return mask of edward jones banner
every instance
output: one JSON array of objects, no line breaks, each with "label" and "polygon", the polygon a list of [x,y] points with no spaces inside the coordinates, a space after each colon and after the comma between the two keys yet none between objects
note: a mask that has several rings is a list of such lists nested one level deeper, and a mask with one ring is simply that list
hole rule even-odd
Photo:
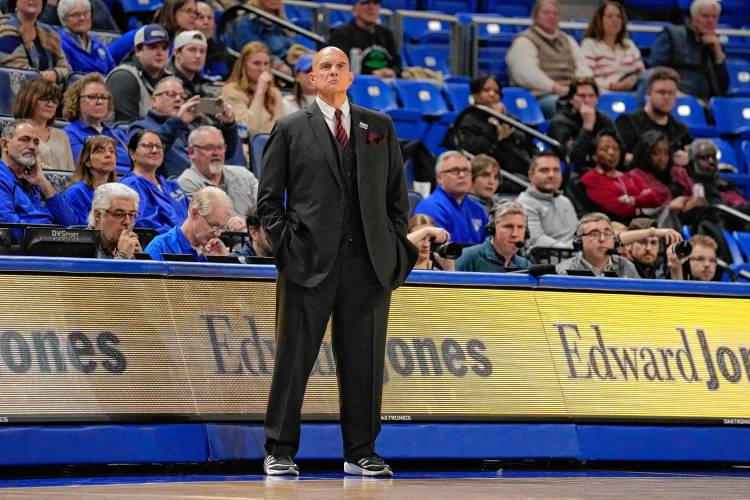
[{"label": "edward jones banner", "polygon": [[[433,420],[596,420],[721,421],[731,424],[750,424],[750,307],[747,300],[715,297],[649,296],[636,294],[545,291],[541,289],[407,285],[393,295],[387,347],[383,418],[388,421]],[[0,422],[48,421],[259,420],[263,418],[273,365],[275,298],[275,282],[259,278],[209,278],[0,273]],[[330,338],[327,334],[309,384],[303,411],[306,419],[336,419],[338,415],[335,369]]]}]

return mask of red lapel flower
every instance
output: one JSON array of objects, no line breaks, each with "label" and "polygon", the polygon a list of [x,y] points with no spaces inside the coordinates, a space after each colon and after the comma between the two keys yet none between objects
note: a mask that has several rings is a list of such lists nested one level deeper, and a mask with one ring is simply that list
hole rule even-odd
[{"label": "red lapel flower", "polygon": [[382,144],[386,142],[387,138],[387,134],[379,134],[374,131],[368,131],[366,142],[366,144]]}]

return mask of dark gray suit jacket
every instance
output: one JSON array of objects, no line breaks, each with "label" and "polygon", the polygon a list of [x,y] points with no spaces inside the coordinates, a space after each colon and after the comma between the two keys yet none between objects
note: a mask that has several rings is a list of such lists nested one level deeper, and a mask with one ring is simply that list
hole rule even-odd
[{"label": "dark gray suit jacket", "polygon": [[[313,287],[326,277],[334,265],[341,240],[341,233],[344,222],[344,186],[330,131],[317,104],[313,104],[278,121],[272,131],[264,151],[258,195],[258,213],[271,241],[277,268],[289,279],[302,286]],[[351,137],[356,141],[358,189],[366,245],[374,269],[380,283],[387,289],[394,289],[404,281],[416,261],[417,249],[405,238],[409,208],[404,168],[393,123],[387,115],[351,104]]]}]

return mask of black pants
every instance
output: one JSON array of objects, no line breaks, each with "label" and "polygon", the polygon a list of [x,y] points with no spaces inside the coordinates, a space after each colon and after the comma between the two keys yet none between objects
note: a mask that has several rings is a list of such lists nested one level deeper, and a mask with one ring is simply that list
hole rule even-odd
[{"label": "black pants", "polygon": [[294,456],[299,448],[301,408],[308,378],[318,356],[327,323],[332,314],[332,346],[336,362],[340,401],[340,412],[345,458],[352,462],[374,453],[375,440],[380,430],[380,423],[386,332],[391,293],[382,287],[376,277],[365,248],[347,242],[341,247],[335,264],[329,275],[317,286],[310,288],[300,286],[279,273],[277,281],[276,352],[274,369],[265,422],[266,442],[265,447],[268,454]]}]

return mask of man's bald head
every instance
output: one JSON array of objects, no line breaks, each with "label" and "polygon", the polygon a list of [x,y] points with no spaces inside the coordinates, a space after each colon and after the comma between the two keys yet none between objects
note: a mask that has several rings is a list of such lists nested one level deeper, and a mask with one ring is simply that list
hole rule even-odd
[{"label": "man's bald head", "polygon": [[318,97],[328,104],[337,108],[341,106],[346,99],[347,92],[353,81],[354,75],[350,70],[348,57],[343,51],[336,47],[329,46],[322,49],[316,53],[313,59],[313,67],[308,76],[312,85],[316,88]]}]

